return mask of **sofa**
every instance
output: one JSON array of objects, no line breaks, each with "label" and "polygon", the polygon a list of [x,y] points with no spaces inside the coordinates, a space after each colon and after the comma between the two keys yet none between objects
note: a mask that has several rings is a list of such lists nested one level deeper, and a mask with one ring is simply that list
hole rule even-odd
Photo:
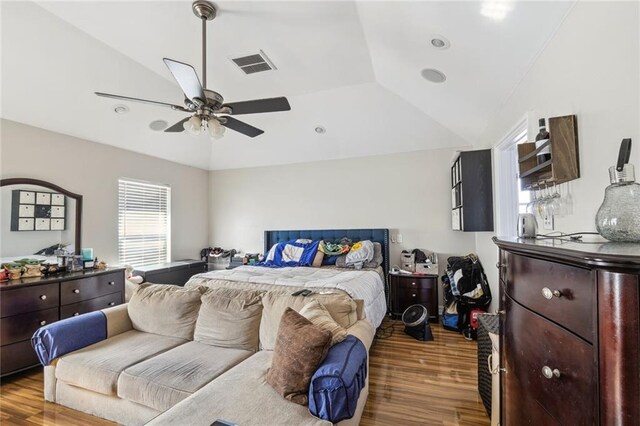
[{"label": "sofa", "polygon": [[[299,310],[312,298],[324,305],[333,319],[364,345],[368,353],[376,330],[363,314],[362,303],[341,294],[313,294],[307,297],[293,296],[285,291],[263,291],[228,289],[185,288],[176,286],[143,284],[138,288],[129,303],[54,323],[37,330],[32,342],[44,366],[44,394],[45,400],[126,425],[210,425],[218,420],[240,425],[358,425],[368,396],[368,356],[365,355],[365,378],[352,401],[352,412],[336,421],[329,416],[322,419],[311,414],[309,407],[290,402],[264,380],[271,364],[278,333],[278,322],[286,308]],[[332,406],[314,408],[319,412],[331,412]],[[335,404],[321,401],[317,404]]]}]

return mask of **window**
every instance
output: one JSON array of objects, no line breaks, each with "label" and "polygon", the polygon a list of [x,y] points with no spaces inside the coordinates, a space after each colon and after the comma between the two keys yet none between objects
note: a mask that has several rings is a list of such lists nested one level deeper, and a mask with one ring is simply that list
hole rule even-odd
[{"label": "window", "polygon": [[526,206],[530,199],[529,191],[521,191],[520,182],[518,176],[518,165],[517,144],[527,141],[528,133],[528,122],[525,117],[518,125],[513,128],[511,132],[495,147],[496,159],[496,185],[497,193],[496,204],[497,224],[498,234],[502,236],[507,236],[514,235],[516,231],[516,222],[518,213],[522,213],[526,211]]},{"label": "window", "polygon": [[125,179],[119,179],[119,262],[137,267],[167,262],[170,258],[170,218],[171,190],[169,186]]}]

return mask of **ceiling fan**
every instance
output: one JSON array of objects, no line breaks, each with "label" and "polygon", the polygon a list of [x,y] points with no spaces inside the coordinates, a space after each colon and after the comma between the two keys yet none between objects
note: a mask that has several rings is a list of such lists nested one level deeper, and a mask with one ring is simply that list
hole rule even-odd
[{"label": "ceiling fan", "polygon": [[191,65],[166,58],[162,59],[185,94],[184,106],[150,100],[117,95],[99,92],[95,92],[96,95],[125,101],[132,101],[168,107],[173,110],[191,113],[192,114],[164,130],[166,132],[181,132],[185,130],[192,134],[199,134],[206,131],[212,139],[217,139],[223,136],[226,127],[253,138],[265,132],[264,131],[232,117],[234,115],[286,111],[291,109],[288,100],[284,97],[268,98],[237,102],[225,103],[223,97],[217,92],[207,89],[206,57],[206,29],[207,21],[212,20],[216,17],[216,7],[207,0],[195,0],[192,5],[193,13],[202,21],[202,85],[195,70]]}]

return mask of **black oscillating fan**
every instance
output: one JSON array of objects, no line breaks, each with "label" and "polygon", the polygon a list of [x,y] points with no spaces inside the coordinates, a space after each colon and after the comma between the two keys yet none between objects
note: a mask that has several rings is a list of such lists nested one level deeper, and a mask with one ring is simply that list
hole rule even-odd
[{"label": "black oscillating fan", "polygon": [[430,341],[434,340],[431,328],[430,329],[429,318],[427,308],[419,304],[415,304],[407,308],[402,315],[402,320],[405,326],[405,333],[421,341]]}]

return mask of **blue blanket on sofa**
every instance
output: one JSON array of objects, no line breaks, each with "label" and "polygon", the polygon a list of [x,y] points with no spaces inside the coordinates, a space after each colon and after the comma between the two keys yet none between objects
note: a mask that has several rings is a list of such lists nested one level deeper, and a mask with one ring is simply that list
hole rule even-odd
[{"label": "blue blanket on sofa", "polygon": [[40,328],[35,332],[32,338],[32,345],[35,350],[42,365],[47,366],[55,359],[63,355],[106,339],[107,337],[107,322],[105,314],[100,311],[92,312],[62,320]]},{"label": "blue blanket on sofa", "polygon": [[302,239],[276,243],[269,251],[264,261],[255,265],[277,268],[282,267],[311,266],[318,250],[319,245],[319,241],[315,241]]},{"label": "blue blanket on sofa", "polygon": [[367,375],[367,351],[363,343],[353,335],[349,335],[346,339],[330,348],[326,357],[312,377],[309,392],[309,411],[314,415],[324,420],[336,423],[354,416],[360,393],[365,386]]}]

